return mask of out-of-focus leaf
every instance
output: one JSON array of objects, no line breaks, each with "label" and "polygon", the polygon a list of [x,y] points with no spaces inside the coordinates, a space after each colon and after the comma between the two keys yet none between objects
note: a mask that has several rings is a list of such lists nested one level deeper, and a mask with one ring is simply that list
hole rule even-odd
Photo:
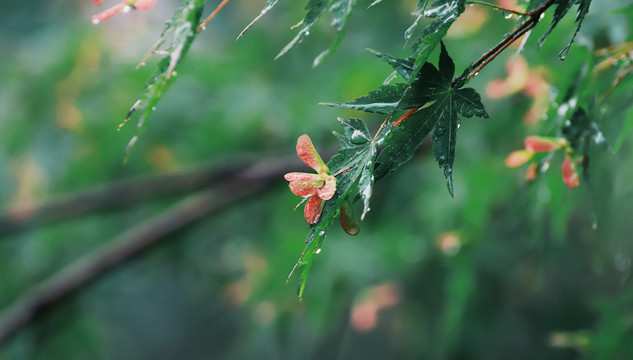
[{"label": "out-of-focus leaf", "polygon": [[588,12],[591,0],[556,0],[555,3],[557,6],[554,13],[552,22],[547,30],[544,34],[538,41],[538,46],[540,47],[560,21],[567,13],[573,5],[577,4],[579,5],[577,15],[575,20],[577,24],[576,29],[569,43],[559,54],[561,60],[564,60],[567,54],[569,49],[573,43],[584,18]]},{"label": "out-of-focus leaf", "polygon": [[352,10],[356,3],[356,0],[340,0],[338,1],[333,1],[329,8],[332,16],[331,26],[335,28],[337,32],[337,35],[331,46],[316,57],[313,63],[313,66],[317,66],[333,51],[337,48],[342,40],[344,33],[344,29],[350,16],[351,16]]},{"label": "out-of-focus leaf", "polygon": [[569,43],[559,54],[560,59],[563,60],[565,59],[570,48],[574,41],[576,36],[580,29],[582,22],[589,10],[590,5],[592,0],[583,0],[579,2],[579,6],[577,15],[575,21],[577,25],[573,35]]},{"label": "out-of-focus leaf", "polygon": [[599,128],[595,118],[586,112],[582,107],[578,107],[574,112],[568,122],[566,122],[563,128],[563,134],[573,148],[579,151],[585,148],[587,142],[607,148],[608,150],[609,146],[603,134]]},{"label": "out-of-focus leaf", "polygon": [[[410,27],[405,31],[405,38],[406,40],[410,39],[419,24],[421,19],[425,16],[424,10],[428,2],[428,0],[420,0],[417,5],[416,8],[417,12],[418,12],[414,21]],[[431,17],[432,15],[431,14],[427,15],[427,16]]]},{"label": "out-of-focus leaf", "polygon": [[310,0],[306,6],[307,13],[304,19],[297,26],[302,26],[297,34],[279,53],[275,58],[279,58],[289,51],[294,46],[300,42],[303,38],[309,35],[309,31],[324,13],[329,10],[332,16],[331,26],[335,28],[338,34],[330,47],[315,58],[313,65],[316,66],[333,50],[339,45],[343,35],[344,28],[352,12],[353,8],[357,0]]},{"label": "out-of-focus leaf", "polygon": [[301,41],[305,36],[309,35],[310,30],[318,20],[323,13],[327,10],[328,1],[324,0],[310,0],[307,4],[305,8],[307,11],[305,18],[298,24],[302,27],[297,34],[279,53],[275,58],[276,59],[282,56],[286,53],[295,45]]},{"label": "out-of-focus leaf", "polygon": [[238,39],[243,36],[246,31],[247,31],[260,19],[269,11],[275,6],[278,0],[268,0],[258,16],[251,21],[241,32],[238,36],[237,39]]},{"label": "out-of-focus leaf", "polygon": [[152,47],[142,61],[142,65],[152,55],[159,52],[167,54],[160,61],[155,72],[145,86],[145,91],[143,95],[132,107],[122,125],[138,112],[140,113],[137,125],[137,134],[129,141],[126,151],[128,153],[146,127],[146,121],[155,110],[159,101],[176,78],[176,70],[184,57],[197,34],[196,28],[199,22],[205,0],[186,0],[167,23],[167,26],[160,38]]}]

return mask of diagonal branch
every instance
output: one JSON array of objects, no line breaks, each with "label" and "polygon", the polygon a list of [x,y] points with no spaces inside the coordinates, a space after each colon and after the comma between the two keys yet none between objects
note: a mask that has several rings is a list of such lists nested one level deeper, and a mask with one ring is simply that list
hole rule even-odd
[{"label": "diagonal branch", "polygon": [[216,188],[204,191],[177,204],[169,210],[126,231],[104,246],[70,264],[49,278],[34,287],[20,297],[0,315],[0,344],[7,340],[44,310],[57,304],[120,265],[141,254],[160,240],[202,218],[211,214],[216,213],[249,197],[264,191],[284,178],[281,175],[296,168],[296,159],[291,161],[282,159],[277,161],[272,160],[265,162],[265,166],[254,166],[239,173]]},{"label": "diagonal branch", "polygon": [[459,82],[465,81],[470,79],[473,77],[511,44],[537,25],[545,11],[556,2],[553,0],[548,0],[537,8],[524,14],[528,18],[512,32],[506,36],[497,44],[483,55],[466,69],[460,76],[453,79],[452,84],[454,86]]},{"label": "diagonal branch", "polygon": [[200,167],[189,169],[178,173],[129,179],[114,183],[57,197],[38,204],[28,203],[18,204],[10,207],[0,214],[0,236],[23,229],[101,211],[133,206],[143,201],[163,196],[181,194],[204,188],[235,175],[240,170],[251,165],[256,160],[243,157],[234,157]]}]

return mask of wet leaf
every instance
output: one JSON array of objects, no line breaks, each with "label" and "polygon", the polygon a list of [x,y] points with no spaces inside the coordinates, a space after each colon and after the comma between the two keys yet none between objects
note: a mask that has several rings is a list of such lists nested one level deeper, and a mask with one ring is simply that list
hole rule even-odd
[{"label": "wet leaf", "polygon": [[[396,92],[407,88],[407,84],[384,85],[365,96],[348,103],[330,104],[334,106],[357,109],[372,112],[391,113],[396,110],[413,109],[403,119],[402,123],[396,122],[397,126],[390,130],[390,134],[381,145],[383,147],[377,160],[377,166],[374,176],[378,179],[390,174],[410,159],[426,137],[432,133],[434,154],[445,175],[449,192],[453,195],[452,176],[457,131],[460,121],[459,116],[468,117],[476,116],[488,117],[478,92],[471,88],[461,88],[451,85],[456,67],[442,43],[439,64],[439,69],[427,61],[398,102]],[[397,66],[407,62],[402,59],[397,61],[389,56],[386,61]]]},{"label": "wet leaf", "polygon": [[333,197],[325,203],[319,219],[313,224],[306,240],[306,245],[299,259],[290,274],[289,279],[297,268],[302,267],[300,279],[298,294],[302,296],[314,256],[321,247],[329,228],[341,214],[341,207],[346,206],[345,223],[342,223],[346,231],[358,232],[349,218],[350,200],[360,199],[363,203],[363,215],[369,210],[369,202],[372,192],[374,180],[373,172],[376,153],[376,146],[364,122],[359,119],[338,119],[343,128],[343,133],[337,136],[341,145],[341,149],[327,164],[332,174],[337,174],[337,189]]},{"label": "wet leaf", "polygon": [[126,150],[128,154],[140,135],[146,128],[146,121],[155,110],[159,101],[175,79],[177,69],[197,34],[196,30],[199,22],[205,0],[186,0],[167,23],[167,27],[163,32],[160,39],[153,45],[141,62],[142,66],[150,56],[159,52],[167,54],[159,61],[156,71],[145,85],[145,91],[142,97],[133,105],[121,126],[138,113],[137,131],[135,136],[129,142]]},{"label": "wet leaf", "polygon": [[567,13],[573,5],[579,5],[575,21],[577,24],[576,29],[569,43],[559,54],[561,60],[564,60],[570,47],[571,47],[580,28],[584,18],[588,12],[591,0],[556,0],[555,3],[557,5],[554,13],[552,22],[544,34],[538,41],[538,46],[541,46],[553,30]]},{"label": "wet leaf", "polygon": [[305,18],[299,23],[300,29],[296,36],[279,52],[275,59],[279,58],[289,51],[293,47],[302,41],[305,37],[309,35],[310,30],[316,23],[323,14],[329,11],[332,17],[331,25],[338,33],[331,46],[316,57],[313,63],[314,67],[318,65],[341,43],[343,37],[344,29],[356,3],[356,0],[309,0],[305,8],[307,11]]},{"label": "wet leaf", "polygon": [[413,72],[414,77],[421,68],[420,64],[425,64],[429,56],[447,33],[448,29],[465,9],[464,0],[438,0],[428,9],[424,11],[424,16],[437,18],[434,21],[422,30],[421,34],[414,43],[410,56],[415,59],[415,63],[419,65]]},{"label": "wet leaf", "polygon": [[241,32],[238,36],[237,39],[238,39],[243,36],[246,31],[247,31],[259,20],[269,11],[275,6],[278,0],[268,0],[258,16],[249,23]]}]

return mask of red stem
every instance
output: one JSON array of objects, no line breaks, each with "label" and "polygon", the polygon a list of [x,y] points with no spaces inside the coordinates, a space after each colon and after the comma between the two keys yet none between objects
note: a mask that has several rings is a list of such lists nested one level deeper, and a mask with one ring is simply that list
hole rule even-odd
[{"label": "red stem", "polygon": [[203,23],[201,23],[197,29],[197,32],[204,30],[206,26],[210,21],[230,0],[223,0],[209,16],[205,19]]},{"label": "red stem", "polygon": [[421,108],[419,107],[414,107],[408,111],[397,120],[393,125],[395,127],[397,126],[404,120],[408,117],[415,112]]}]

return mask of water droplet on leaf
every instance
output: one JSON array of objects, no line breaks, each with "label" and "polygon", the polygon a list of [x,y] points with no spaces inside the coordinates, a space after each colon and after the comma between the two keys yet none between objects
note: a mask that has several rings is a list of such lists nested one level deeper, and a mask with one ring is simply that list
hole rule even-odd
[{"label": "water droplet on leaf", "polygon": [[362,131],[358,130],[355,129],[352,134],[351,137],[351,142],[354,144],[363,144],[367,142],[368,140],[366,136]]},{"label": "water droplet on leaf", "polygon": [[322,251],[320,247],[319,250],[318,248],[315,252],[315,254],[318,254]]},{"label": "water droplet on leaf", "polygon": [[323,230],[319,231],[318,235],[321,236],[322,236],[326,233],[324,232],[326,231]]}]

